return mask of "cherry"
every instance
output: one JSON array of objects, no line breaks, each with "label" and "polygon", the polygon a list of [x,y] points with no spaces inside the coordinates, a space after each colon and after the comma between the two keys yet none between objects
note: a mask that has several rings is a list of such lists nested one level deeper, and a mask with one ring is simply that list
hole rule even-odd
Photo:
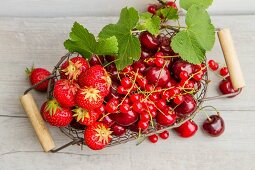
[{"label": "cherry", "polygon": [[148,138],[150,142],[155,143],[158,141],[158,136],[155,134],[152,135],[148,137]]},{"label": "cherry", "polygon": [[121,79],[121,85],[126,89],[130,88],[132,86],[132,82],[131,81],[128,77],[125,77]]},{"label": "cherry", "polygon": [[125,113],[129,113],[127,112],[131,110],[131,109],[129,104],[126,104],[122,103],[119,108],[120,112]]},{"label": "cherry", "polygon": [[104,61],[105,60],[103,56],[92,55],[89,62],[90,66],[99,65],[103,65]]},{"label": "cherry", "polygon": [[177,9],[176,3],[172,1],[168,1],[166,4],[167,7],[172,7],[176,9]]},{"label": "cherry", "polygon": [[157,9],[156,5],[149,5],[147,9],[148,12],[152,14],[156,14]]},{"label": "cherry", "polygon": [[105,110],[109,113],[116,113],[118,111],[118,107],[119,101],[118,99],[113,98],[111,99],[106,103]]},{"label": "cherry", "polygon": [[166,107],[163,111],[163,113],[159,112],[158,113],[156,117],[157,124],[158,122],[161,125],[166,126],[170,126],[175,123],[176,119],[176,115],[172,110],[170,107]]},{"label": "cherry", "polygon": [[174,129],[178,134],[180,136],[184,138],[187,138],[192,136],[197,132],[198,128],[197,124],[193,121],[189,120],[187,121],[180,126]]},{"label": "cherry", "polygon": [[129,129],[134,132],[139,132],[138,126],[137,123],[138,122],[134,123],[127,127]]},{"label": "cherry", "polygon": [[148,129],[149,125],[149,122],[147,121],[141,121],[141,119],[138,123],[138,128],[144,131],[144,130]]},{"label": "cherry", "polygon": [[170,73],[167,68],[151,67],[147,70],[146,74],[146,78],[150,84],[153,84],[163,87],[167,84],[168,81],[170,81]]},{"label": "cherry", "polygon": [[117,58],[114,56],[110,55],[106,55],[105,58],[106,61],[108,62],[112,62]]},{"label": "cherry", "polygon": [[138,72],[143,74],[145,72],[146,68],[145,64],[140,60],[135,62],[134,62],[132,66],[133,66],[135,72],[137,72],[138,70]]},{"label": "cherry", "polygon": [[223,76],[227,76],[229,72],[228,73],[228,68],[226,67],[224,67],[220,69],[220,75]]},{"label": "cherry", "polygon": [[127,113],[123,113],[119,112],[121,113],[111,114],[110,116],[116,123],[122,126],[129,126],[133,124],[137,121],[139,116],[138,115],[137,113],[132,110],[128,111]]},{"label": "cherry", "polygon": [[225,128],[224,120],[218,115],[212,115],[207,119],[205,120],[202,127],[203,127],[204,132],[205,132],[211,136],[215,137],[219,136],[224,132]]},{"label": "cherry", "polygon": [[70,126],[76,129],[83,130],[85,129],[85,126],[76,121],[76,119],[73,119],[70,124]]},{"label": "cherry", "polygon": [[169,138],[169,132],[166,130],[159,134],[159,135],[162,139],[166,139]]},{"label": "cherry", "polygon": [[118,83],[114,82],[112,82],[112,85],[111,85],[109,94],[107,95],[105,99],[108,101],[113,98],[116,98],[117,99],[121,97],[121,96],[117,91],[117,87],[120,85]]},{"label": "cherry", "polygon": [[126,132],[126,128],[122,126],[115,124],[111,127],[111,131],[112,130],[114,135],[117,136],[121,136],[125,134]]},{"label": "cherry", "polygon": [[140,120],[143,121],[148,122],[150,119],[150,115],[148,113],[144,112],[140,114]]},{"label": "cherry", "polygon": [[177,80],[181,80],[180,75],[181,72],[183,71],[187,72],[185,74],[187,73],[189,77],[194,71],[194,65],[185,61],[181,60],[177,60],[176,63],[175,61],[172,67],[172,71],[174,75],[174,76]]},{"label": "cherry", "polygon": [[234,90],[233,85],[232,87],[232,83],[229,76],[227,77],[226,78],[226,79],[221,81],[219,85],[219,87],[220,91],[224,94],[228,94],[237,92],[239,90]]},{"label": "cherry", "polygon": [[153,50],[157,50],[158,46],[158,39],[154,36],[148,32],[146,31],[144,32],[142,32],[139,37],[142,47],[143,46],[148,49]]},{"label": "cherry", "polygon": [[149,58],[153,56],[153,53],[149,52],[143,50],[141,53],[141,57],[139,58],[144,59]]},{"label": "cherry", "polygon": [[209,66],[211,70],[215,71],[219,68],[219,64],[217,63],[213,60],[209,60],[208,62],[208,66]]},{"label": "cherry", "polygon": [[188,94],[187,94],[183,96],[184,98],[184,100],[180,105],[176,106],[175,111],[178,116],[186,115],[191,114],[196,110],[197,104],[196,100],[194,99],[192,95]]},{"label": "cherry", "polygon": [[[100,122],[101,122],[107,125],[108,127],[111,127],[114,124],[114,120],[110,117],[109,116],[102,115],[102,117],[99,120],[101,120]],[[101,119],[102,119],[102,120]]]},{"label": "cherry", "polygon": [[170,76],[170,79],[165,86],[165,88],[169,88],[175,86],[176,86],[177,82],[172,78]]},{"label": "cherry", "polygon": [[159,44],[159,46],[161,53],[162,51],[164,55],[169,56],[175,55],[175,54],[170,46],[171,40],[169,37],[160,35],[158,37],[160,46]]}]

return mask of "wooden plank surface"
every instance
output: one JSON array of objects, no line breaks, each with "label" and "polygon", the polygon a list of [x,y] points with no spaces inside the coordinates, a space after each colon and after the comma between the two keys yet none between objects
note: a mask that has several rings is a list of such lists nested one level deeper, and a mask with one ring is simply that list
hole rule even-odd
[{"label": "wooden plank surface", "polygon": [[[161,140],[156,146],[146,142],[136,148],[135,142],[109,148],[98,152],[91,151],[85,147],[82,151],[78,146],[72,146],[56,154],[49,154],[43,153],[29,122],[19,103],[18,97],[29,85],[25,77],[24,68],[33,64],[51,69],[61,56],[65,54],[65,50],[62,44],[66,38],[72,24],[76,20],[82,23],[94,33],[98,33],[102,26],[117,19],[109,17],[105,18],[88,17],[83,18],[0,18],[0,103],[0,169],[6,170],[21,169],[99,169],[126,169],[130,170],[157,169],[249,169],[255,169],[255,128],[254,124],[255,118],[255,104],[253,99],[255,94],[255,75],[254,58],[255,50],[254,46],[255,40],[255,24],[251,21],[255,20],[255,16],[217,16],[212,19],[218,27],[229,27],[232,31],[235,42],[245,77],[247,86],[241,95],[235,98],[212,101],[205,103],[216,106],[221,111],[226,123],[226,132],[219,138],[209,138],[200,131],[197,135],[190,139],[181,139],[171,132],[171,139],[164,141]],[[66,143],[70,140],[65,136],[56,128],[49,127],[58,146]],[[208,54],[208,58],[214,58],[224,64],[223,57],[217,42],[214,50]],[[217,86],[219,80],[216,76],[211,75],[212,82],[209,88],[208,96],[218,95]],[[45,95],[37,92],[33,92],[35,97],[40,105],[45,99]],[[203,114],[199,114],[196,119],[200,125],[205,117]]]}]

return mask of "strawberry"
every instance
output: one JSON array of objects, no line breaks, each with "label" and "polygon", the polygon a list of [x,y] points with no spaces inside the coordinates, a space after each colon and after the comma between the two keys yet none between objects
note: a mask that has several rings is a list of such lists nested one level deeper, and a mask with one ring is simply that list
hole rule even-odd
[{"label": "strawberry", "polygon": [[[26,72],[29,77],[31,84],[32,85],[34,85],[38,83],[46,78],[52,74],[47,70],[43,68],[36,68],[32,67],[31,69],[27,68],[26,67]],[[49,80],[46,81],[36,87],[35,86],[35,90],[41,91],[43,92],[47,91]]]},{"label": "strawberry", "polygon": [[79,87],[78,84],[75,83],[68,80],[63,79],[59,79],[61,80],[56,81],[53,92],[53,95],[60,104],[62,107],[66,107],[66,108],[75,106],[75,96],[77,91]]},{"label": "strawberry", "polygon": [[96,110],[91,110],[89,111],[85,109],[78,107],[74,109],[73,108],[74,115],[72,115],[76,118],[77,122],[78,122],[83,125],[89,126],[96,122],[100,115],[101,114],[95,111]]},{"label": "strawberry", "polygon": [[85,85],[85,87],[79,90],[78,91],[76,95],[75,100],[78,106],[83,108],[87,110],[92,110],[97,108],[101,106],[104,100],[104,99],[100,91],[96,88],[90,87],[86,87]]},{"label": "strawberry", "polygon": [[72,120],[73,119],[71,110],[67,108],[61,108],[59,104],[56,100],[57,99],[53,99],[51,100],[46,102],[42,105],[41,109],[41,113],[45,121],[47,121],[50,125],[59,127],[63,127],[69,125]]},{"label": "strawberry", "polygon": [[78,82],[78,84],[82,87],[86,86],[95,87],[101,91],[101,93],[103,96],[104,97],[108,95],[110,90],[110,87],[112,83],[110,76],[106,70],[101,66],[100,65],[97,65],[90,67],[87,71],[82,73],[79,77]]},{"label": "strawberry", "polygon": [[83,72],[87,70],[89,68],[89,64],[88,64],[87,60],[82,57],[77,56],[64,62],[61,66],[61,70],[60,74],[62,79],[64,79],[77,80],[78,76]]},{"label": "strawberry", "polygon": [[112,138],[111,134],[112,132],[108,126],[103,123],[102,123],[97,122],[92,125],[87,127],[84,132],[84,140],[87,146],[93,150],[100,150],[104,148],[105,146],[111,142]]}]

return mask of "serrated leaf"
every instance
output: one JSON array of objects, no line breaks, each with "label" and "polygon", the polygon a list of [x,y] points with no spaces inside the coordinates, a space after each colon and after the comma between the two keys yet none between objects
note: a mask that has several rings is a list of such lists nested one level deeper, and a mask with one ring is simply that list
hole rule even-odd
[{"label": "serrated leaf", "polygon": [[188,10],[191,6],[195,4],[200,6],[204,8],[205,9],[207,9],[213,2],[213,0],[180,0],[180,5],[183,9]]},{"label": "serrated leaf", "polygon": [[209,51],[213,48],[215,41],[215,29],[213,25],[211,23],[210,17],[206,10],[197,5],[193,5],[188,11],[186,15],[186,25],[188,26],[188,30],[189,34],[196,38],[201,47],[207,51]]},{"label": "serrated leaf", "polygon": [[115,62],[118,70],[122,69],[133,62],[133,60],[138,60],[140,56],[141,49],[139,39],[133,35],[132,34],[131,30],[136,26],[139,19],[138,12],[133,8],[123,8],[121,11],[120,17],[119,21],[115,24],[110,24],[104,27],[99,34],[99,38],[108,38],[114,36],[117,38],[118,42],[119,51]]},{"label": "serrated leaf", "polygon": [[202,62],[204,60],[205,54],[205,50],[201,49],[200,45],[197,43],[196,39],[192,36],[186,31],[181,31],[173,37],[171,44],[171,46],[176,53],[179,53],[182,59],[194,64],[198,64]]},{"label": "serrated leaf", "polygon": [[146,30],[152,34],[154,34],[152,35],[158,34],[160,27],[160,17],[159,17],[155,15],[150,14],[152,13],[145,12],[140,15],[140,20],[137,26],[136,25],[136,29],[141,30]]},{"label": "serrated leaf", "polygon": [[178,9],[171,7],[166,7],[168,8],[164,8],[160,10],[160,13],[165,17],[163,18],[167,18],[169,20],[177,20],[179,17],[178,13]]},{"label": "serrated leaf", "polygon": [[96,40],[93,34],[92,34],[85,28],[80,24],[76,22],[73,25],[73,26],[69,35],[70,39],[66,40],[64,43],[65,48],[69,51],[72,52],[77,52],[83,56],[83,57],[90,58],[92,54],[104,55],[108,55],[115,54],[118,52],[118,45],[116,37],[110,37],[106,39],[99,39],[98,42]]}]

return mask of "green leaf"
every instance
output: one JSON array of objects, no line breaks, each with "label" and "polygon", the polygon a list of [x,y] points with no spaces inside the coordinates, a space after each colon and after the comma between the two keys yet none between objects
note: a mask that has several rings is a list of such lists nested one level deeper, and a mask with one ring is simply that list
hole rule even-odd
[{"label": "green leaf", "polygon": [[115,62],[118,70],[122,69],[126,66],[130,64],[135,60],[138,60],[140,56],[141,50],[141,46],[139,40],[136,36],[132,35],[132,30],[137,24],[139,19],[138,12],[133,8],[123,8],[121,11],[120,17],[119,21],[115,24],[110,24],[104,27],[99,34],[99,38],[104,38],[102,39],[108,38],[114,36],[117,38],[118,44],[119,49],[117,57]]},{"label": "green leaf", "polygon": [[160,10],[160,13],[165,17],[163,18],[167,18],[169,20],[177,20],[179,17],[178,13],[178,9],[171,7],[166,7],[168,8],[164,8]]},{"label": "green leaf", "polygon": [[201,63],[204,59],[205,55],[205,52],[210,50],[213,48],[215,40],[215,34],[214,27],[212,24],[209,16],[205,9],[197,5],[193,5],[188,11],[186,17],[186,21],[187,29],[180,32],[176,34],[172,40],[171,46],[175,52],[180,54],[181,58],[195,64]]},{"label": "green leaf", "polygon": [[158,34],[160,27],[160,17],[159,17],[155,15],[150,14],[152,13],[145,12],[140,15],[140,20],[137,26],[135,27],[139,30],[146,30],[152,34],[154,34],[152,35]]},{"label": "green leaf", "polygon": [[210,17],[206,10],[197,5],[193,5],[188,11],[186,15],[186,25],[188,26],[188,30],[189,34],[196,38],[201,47],[207,51],[209,51],[213,48],[215,41],[215,28],[211,23]]},{"label": "green leaf", "polygon": [[173,37],[172,41],[171,46],[176,53],[179,53],[182,59],[194,64],[198,64],[202,62],[204,60],[205,54],[205,50],[201,49],[200,45],[197,42],[195,38],[188,33],[188,31],[181,31]]},{"label": "green leaf", "polygon": [[191,6],[195,4],[200,6],[204,8],[205,9],[207,9],[213,2],[213,0],[180,0],[180,5],[183,9],[188,10]]},{"label": "green leaf", "polygon": [[69,35],[70,39],[66,40],[64,43],[65,48],[69,51],[72,52],[77,52],[83,56],[83,57],[90,58],[92,54],[104,55],[108,55],[115,54],[118,52],[118,45],[116,37],[110,37],[106,39],[99,39],[98,42],[96,40],[93,34],[92,34],[85,28],[80,24],[76,22],[75,22],[73,26]]}]

